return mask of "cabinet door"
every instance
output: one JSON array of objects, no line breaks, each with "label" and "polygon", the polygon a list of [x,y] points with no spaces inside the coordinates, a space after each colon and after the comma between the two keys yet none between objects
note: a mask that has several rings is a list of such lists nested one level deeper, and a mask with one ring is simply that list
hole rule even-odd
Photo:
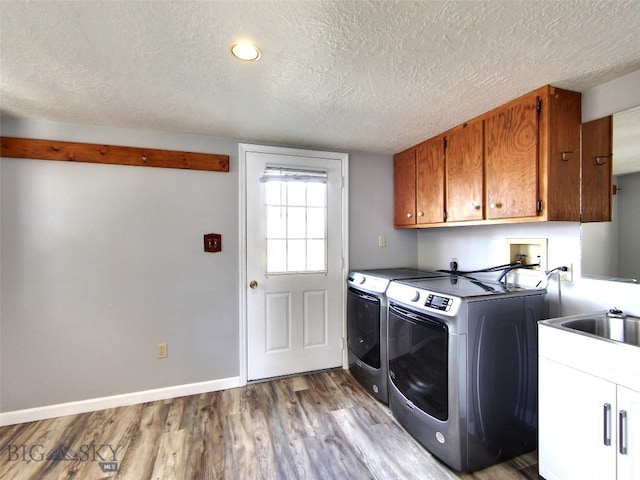
[{"label": "cabinet door", "polygon": [[536,217],[538,212],[537,206],[539,199],[538,181],[539,169],[538,161],[539,151],[539,134],[538,96],[528,96],[511,104],[485,120],[485,172],[487,192],[485,201],[488,219],[496,219],[526,217]]},{"label": "cabinet door", "polygon": [[[617,405],[618,417],[618,480],[631,480],[640,478],[640,392],[635,391],[618,386],[618,401]],[[624,412],[623,416],[620,412]]]},{"label": "cabinet door", "polygon": [[444,151],[443,137],[437,137],[419,145],[416,152],[416,179],[417,195],[416,199],[417,209],[417,213],[416,224],[442,223],[444,219]]},{"label": "cabinet door", "polygon": [[406,226],[415,225],[416,193],[416,150],[413,149],[394,155],[394,222],[395,226]]},{"label": "cabinet door", "polygon": [[616,476],[616,404],[616,385],[611,383],[544,358],[539,357],[539,473],[547,480],[587,479],[600,480],[615,480]]},{"label": "cabinet door", "polygon": [[611,221],[612,170],[612,117],[608,116],[603,118],[586,123],[582,125],[582,183],[581,206],[581,222]]},{"label": "cabinet door", "polygon": [[447,136],[447,144],[445,152],[446,164],[446,175],[447,197],[446,208],[448,221],[483,220],[483,124],[480,120],[471,124],[466,124]]}]

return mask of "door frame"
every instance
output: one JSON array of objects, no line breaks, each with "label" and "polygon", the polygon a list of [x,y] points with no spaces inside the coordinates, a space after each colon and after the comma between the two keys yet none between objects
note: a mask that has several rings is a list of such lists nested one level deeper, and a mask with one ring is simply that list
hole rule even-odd
[{"label": "door frame", "polygon": [[[349,155],[345,153],[331,152],[239,143],[238,163],[239,171],[239,275],[239,374],[240,386],[246,386],[248,375],[247,324],[247,241],[246,233],[247,209],[246,191],[247,193],[246,172],[247,153],[251,152],[256,153],[277,154],[306,157],[340,160],[341,164],[342,186],[341,191],[342,215],[341,230],[342,278],[346,280],[349,262],[348,256],[349,236],[348,173]],[[342,360],[343,368],[348,368],[348,358],[346,344],[346,287],[341,290],[340,300],[342,316],[341,320],[342,328]]]}]

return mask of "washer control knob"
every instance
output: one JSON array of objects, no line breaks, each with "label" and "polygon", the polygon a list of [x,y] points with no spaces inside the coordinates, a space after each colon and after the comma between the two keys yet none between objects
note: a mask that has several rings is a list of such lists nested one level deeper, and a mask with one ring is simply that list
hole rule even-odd
[{"label": "washer control knob", "polygon": [[415,294],[414,297],[409,301],[416,302],[419,300],[420,296],[420,295],[419,291],[415,291]]}]

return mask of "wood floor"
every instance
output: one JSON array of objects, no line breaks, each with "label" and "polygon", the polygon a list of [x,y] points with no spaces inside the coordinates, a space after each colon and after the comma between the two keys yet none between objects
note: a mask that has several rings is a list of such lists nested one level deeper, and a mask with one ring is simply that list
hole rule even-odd
[{"label": "wood floor", "polygon": [[472,474],[457,474],[436,460],[396,423],[387,407],[371,398],[350,375],[348,371],[334,370],[249,385],[245,387],[5,427],[0,428],[0,479],[161,479],[165,480],[202,479],[385,479],[459,479],[496,480],[538,479],[536,454],[532,453]]}]

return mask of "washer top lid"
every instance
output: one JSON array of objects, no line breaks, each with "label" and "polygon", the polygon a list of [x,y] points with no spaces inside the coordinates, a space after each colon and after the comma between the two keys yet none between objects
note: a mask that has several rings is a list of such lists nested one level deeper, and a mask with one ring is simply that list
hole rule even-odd
[{"label": "washer top lid", "polygon": [[502,295],[530,295],[536,293],[546,293],[546,289],[532,288],[526,288],[511,284],[506,285],[495,281],[485,280],[479,280],[472,277],[451,275],[446,277],[419,279],[413,279],[399,280],[398,283],[403,283],[413,287],[426,290],[432,292],[466,299],[483,296]]},{"label": "washer top lid", "polygon": [[390,268],[386,269],[378,269],[356,270],[350,272],[349,277],[353,277],[356,273],[368,277],[375,277],[383,279],[392,280],[419,278],[444,277],[448,277],[448,274],[439,272],[425,271],[409,268]]}]

